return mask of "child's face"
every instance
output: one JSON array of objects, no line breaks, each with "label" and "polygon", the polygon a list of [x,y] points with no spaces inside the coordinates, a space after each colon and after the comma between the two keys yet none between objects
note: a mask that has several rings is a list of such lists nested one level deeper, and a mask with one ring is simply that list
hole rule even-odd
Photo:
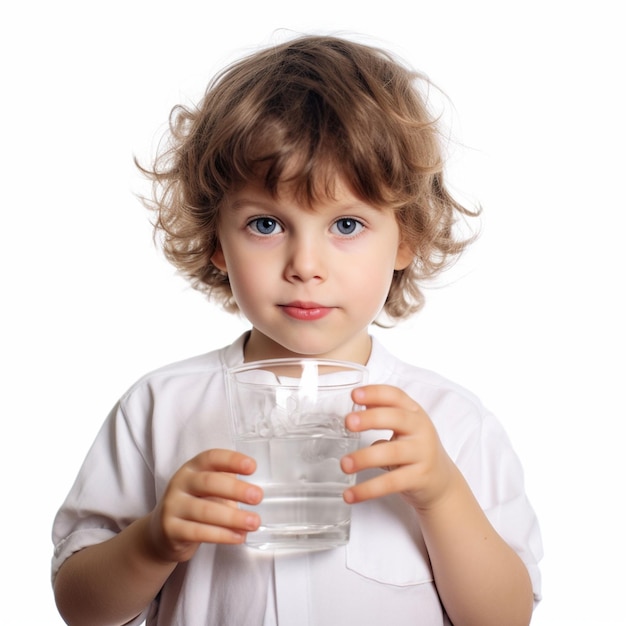
[{"label": "child's face", "polygon": [[228,197],[221,212],[219,227],[220,248],[212,258],[213,263],[228,274],[234,297],[242,312],[254,326],[245,350],[245,360],[291,356],[326,357],[365,363],[371,347],[367,328],[380,312],[388,293],[394,270],[403,269],[412,261],[413,256],[408,247],[401,243],[399,228],[394,214],[391,210],[372,207],[355,197],[345,185],[337,185],[335,197],[316,203],[312,210],[299,204],[287,189],[274,198],[260,186],[251,184]]}]

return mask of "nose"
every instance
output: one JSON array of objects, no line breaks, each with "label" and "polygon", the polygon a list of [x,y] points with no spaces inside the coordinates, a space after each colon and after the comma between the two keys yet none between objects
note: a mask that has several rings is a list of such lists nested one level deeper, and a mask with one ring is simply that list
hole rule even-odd
[{"label": "nose", "polygon": [[323,243],[316,238],[309,234],[305,234],[292,240],[288,250],[288,256],[285,268],[285,279],[291,282],[303,282],[316,281],[321,282],[325,280],[328,271],[326,271],[328,260],[325,256]]}]

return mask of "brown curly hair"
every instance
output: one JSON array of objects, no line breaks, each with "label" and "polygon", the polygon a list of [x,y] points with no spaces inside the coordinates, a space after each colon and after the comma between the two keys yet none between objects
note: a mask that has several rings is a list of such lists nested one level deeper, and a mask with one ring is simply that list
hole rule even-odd
[{"label": "brown curly hair", "polygon": [[387,52],[341,38],[326,36],[303,36],[245,57],[216,75],[196,109],[178,105],[171,112],[167,145],[149,169],[138,166],[153,182],[153,196],[143,202],[156,213],[155,238],[160,236],[166,258],[199,290],[220,302],[229,312],[238,310],[227,277],[209,261],[219,245],[217,229],[218,217],[225,195],[252,181],[261,181],[273,195],[285,181],[308,206],[325,196],[332,196],[333,183],[339,176],[361,198],[372,205],[394,208],[403,238],[413,249],[415,257],[409,268],[395,272],[383,312],[392,320],[402,319],[422,307],[424,299],[419,283],[438,274],[471,241],[458,239],[454,227],[459,217],[478,214],[455,201],[443,184],[443,150],[436,120],[429,111],[417,84],[431,85],[425,77],[404,66]]}]

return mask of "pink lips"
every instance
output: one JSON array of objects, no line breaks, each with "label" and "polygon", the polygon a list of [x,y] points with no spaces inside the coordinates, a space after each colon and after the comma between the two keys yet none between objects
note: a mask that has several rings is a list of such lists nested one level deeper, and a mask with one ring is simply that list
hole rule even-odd
[{"label": "pink lips", "polygon": [[316,303],[310,302],[301,302],[292,302],[285,305],[280,305],[285,314],[294,319],[302,321],[313,321],[318,320],[326,316],[332,311],[332,307],[326,307]]}]

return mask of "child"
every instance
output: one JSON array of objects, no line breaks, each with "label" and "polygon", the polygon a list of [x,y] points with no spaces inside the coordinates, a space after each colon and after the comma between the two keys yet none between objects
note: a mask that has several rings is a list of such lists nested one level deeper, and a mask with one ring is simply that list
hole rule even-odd
[{"label": "child", "polygon": [[[210,86],[197,111],[177,106],[171,120],[171,143],[150,172],[156,193],[151,203],[167,257],[197,287],[231,311],[240,310],[252,329],[226,348],[154,371],[130,387],[109,415],[55,521],[54,589],[59,610],[69,624],[226,625],[230,626],[387,624],[527,626],[540,592],[537,563],[542,549],[536,519],[524,493],[521,467],[500,425],[471,393],[434,374],[397,360],[367,333],[383,312],[391,320],[404,318],[423,304],[419,282],[436,274],[467,245],[453,234],[457,218],[472,214],[452,199],[444,186],[438,131],[415,84],[419,77],[384,52],[339,38],[305,36],[251,55],[222,72]],[[335,358],[368,365],[370,383],[353,394],[366,410],[346,417],[347,428],[361,434],[361,448],[341,460],[343,472],[357,474],[357,483],[343,495],[352,506],[351,541],[343,548],[291,554],[257,552],[240,544],[261,523],[258,515],[239,508],[238,503],[258,504],[264,495],[259,487],[237,477],[255,474],[255,460],[233,450],[224,385],[224,368],[246,361],[291,356]]]}]

